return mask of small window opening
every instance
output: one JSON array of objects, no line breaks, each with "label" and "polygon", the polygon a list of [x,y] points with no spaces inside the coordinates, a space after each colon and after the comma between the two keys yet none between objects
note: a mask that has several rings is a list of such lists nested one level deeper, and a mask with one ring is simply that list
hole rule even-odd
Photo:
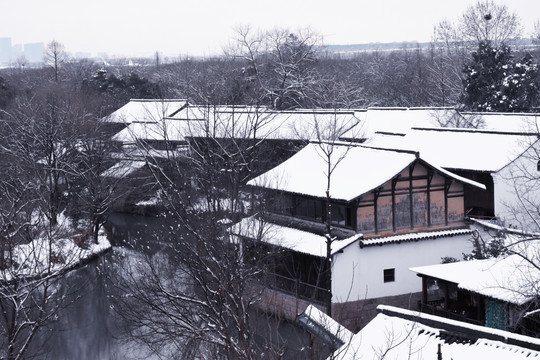
[{"label": "small window opening", "polygon": [[539,171],[540,173],[540,159],[537,163],[537,171]]},{"label": "small window opening", "polygon": [[390,282],[394,282],[395,280],[395,269],[393,268],[389,269],[384,269],[383,272],[383,277],[384,283]]}]

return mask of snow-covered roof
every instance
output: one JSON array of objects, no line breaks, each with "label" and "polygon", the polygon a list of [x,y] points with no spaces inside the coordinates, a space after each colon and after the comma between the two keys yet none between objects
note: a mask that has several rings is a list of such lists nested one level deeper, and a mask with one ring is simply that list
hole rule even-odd
[{"label": "snow-covered roof", "polygon": [[[363,137],[371,137],[374,133],[379,132],[400,133],[405,134],[409,132],[412,127],[431,127],[446,126],[449,124],[458,123],[460,119],[463,119],[459,112],[453,108],[445,107],[439,108],[435,107],[419,108],[381,108],[374,107],[364,110],[359,110],[355,115],[360,119]],[[345,139],[358,139],[358,135],[353,132],[348,132],[341,137]]]},{"label": "snow-covered roof", "polygon": [[415,128],[404,136],[395,136],[384,134],[379,134],[366,141],[366,145],[378,147],[419,151],[423,158],[430,162],[448,169],[457,169],[496,172],[521,155],[533,142],[537,141],[537,136],[518,134],[490,132],[479,130],[462,129],[422,128]]},{"label": "snow-covered roof", "polygon": [[209,111],[207,107],[199,106],[194,106],[188,103],[180,110],[175,113],[171,114],[171,116],[166,117],[166,119],[177,120],[204,120],[208,118]]},{"label": "snow-covered roof", "polygon": [[466,229],[452,229],[448,230],[425,232],[409,233],[384,237],[373,238],[369,239],[364,239],[360,240],[360,247],[375,246],[379,246],[389,244],[431,239],[439,238],[444,237],[449,237],[461,235],[471,234],[474,230]]},{"label": "snow-covered roof", "polygon": [[495,329],[491,329],[435,316],[388,306],[379,305],[377,310],[382,311],[348,342],[338,349],[331,358],[337,360],[370,359],[399,359],[432,360],[437,358],[439,347],[443,359],[463,360],[468,359],[495,359],[516,360],[536,358],[540,357],[540,340],[538,339]]},{"label": "snow-covered roof", "polygon": [[133,173],[142,168],[146,165],[146,161],[142,160],[124,159],[115,164],[111,167],[100,174],[103,177],[115,178],[119,179],[128,176]]},{"label": "snow-covered roof", "polygon": [[466,118],[474,119],[474,121],[480,124],[479,129],[492,130],[504,132],[517,132],[519,133],[540,132],[540,114],[534,113],[497,113],[493,112],[489,113],[469,112],[462,112],[461,114]]},{"label": "snow-covered roof", "polygon": [[[323,111],[315,110],[293,111],[275,111],[262,108],[234,108],[221,107],[219,108],[211,108],[208,113],[210,135],[221,138],[247,138],[268,139],[279,139],[284,140],[299,139],[308,140],[314,138],[326,138],[338,135],[348,130],[353,131],[359,123],[353,111]],[[205,136],[206,132],[201,132],[201,136]]]},{"label": "snow-covered roof", "polygon": [[536,296],[536,285],[540,276],[540,270],[520,255],[514,254],[498,258],[492,258],[481,260],[475,260],[410,268],[410,270],[419,274],[443,280],[457,284],[458,288],[470,291],[499,300],[519,305],[526,303]]},{"label": "snow-covered roof", "polygon": [[299,322],[305,326],[309,332],[313,332],[320,336],[324,337],[331,345],[337,343],[340,345],[346,344],[350,342],[354,334],[345,327],[327,315],[311,303],[299,317]]},{"label": "snow-covered roof", "polygon": [[[364,136],[369,138],[377,132],[400,134],[408,134],[413,127],[429,128],[433,127],[442,128],[475,128],[494,131],[519,133],[528,132],[539,132],[540,126],[540,114],[516,113],[489,113],[461,112],[451,107],[421,107],[417,108],[383,107],[372,107],[361,110],[357,110],[356,115],[360,120]],[[348,133],[343,135],[343,139],[358,139],[357,134]]]},{"label": "snow-covered roof", "polygon": [[186,100],[177,99],[171,100],[149,100],[133,99],[125,105],[108,116],[102,119],[102,121],[112,123],[152,122],[159,121],[166,117],[172,116],[186,105]]},{"label": "snow-covered roof", "polygon": [[486,229],[490,229],[499,232],[503,232],[506,234],[516,235],[519,239],[518,241],[523,239],[523,237],[540,237],[540,233],[536,232],[529,232],[516,228],[511,228],[503,226],[501,220],[490,220],[474,218],[468,218],[472,222],[482,226]]},{"label": "snow-covered roof", "polygon": [[[320,235],[268,222],[258,218],[254,215],[243,219],[238,223],[231,227],[231,234],[234,236],[239,236],[252,239],[258,239],[267,243],[294,251],[319,257],[326,257],[327,245],[325,236]],[[331,254],[334,254],[360,239],[363,234],[357,234],[343,240],[334,240],[331,245]]]},{"label": "snow-covered roof", "polygon": [[[251,185],[321,198],[326,196],[328,173],[328,158],[325,154],[331,153],[330,162],[334,168],[331,174],[330,197],[334,199],[350,201],[386,183],[416,160],[417,155],[411,152],[391,151],[378,149],[362,146],[346,144],[311,143],[290,158],[276,167],[248,182]],[[484,189],[483,185],[458,176],[435,166],[428,164],[439,171],[462,182]]]},{"label": "snow-covered roof", "polygon": [[111,138],[114,141],[118,141],[124,143],[135,143],[139,140],[150,141],[163,141],[182,142],[186,140],[185,137],[193,133],[199,133],[204,125],[201,121],[196,120],[190,121],[165,119],[155,123],[132,123]]},{"label": "snow-covered roof", "polygon": [[154,101],[132,101],[103,120],[105,121],[126,123],[130,125],[112,138],[117,141],[132,142],[137,139],[152,140],[168,140],[183,141],[185,137],[206,137],[247,139],[248,138],[286,140],[337,137],[346,131],[352,131],[360,124],[354,112],[342,110],[329,111],[317,110],[276,111],[261,107],[231,106],[205,106],[188,104],[184,101],[170,101],[166,102]]},{"label": "snow-covered roof", "polygon": [[125,146],[123,153],[111,153],[111,157],[117,160],[115,164],[103,172],[100,176],[115,178],[123,178],[133,173],[147,165],[155,165],[155,159],[165,159],[178,158],[186,155],[187,146],[177,148],[173,150],[161,150],[150,148],[146,149],[136,146]]}]

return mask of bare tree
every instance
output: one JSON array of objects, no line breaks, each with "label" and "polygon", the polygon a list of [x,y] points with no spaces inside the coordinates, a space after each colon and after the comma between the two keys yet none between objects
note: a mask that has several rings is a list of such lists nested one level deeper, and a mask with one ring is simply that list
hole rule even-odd
[{"label": "bare tree", "polygon": [[80,134],[77,125],[77,121],[82,118],[81,110],[75,104],[66,94],[63,89],[54,88],[32,96],[25,96],[18,99],[16,108],[4,122],[4,131],[9,140],[1,146],[2,151],[23,164],[29,177],[33,176],[35,183],[39,186],[42,206],[52,226],[56,225],[62,199],[62,188],[67,182],[77,143]]},{"label": "bare tree", "polygon": [[[2,158],[2,172],[0,176],[0,331],[0,357],[7,359],[25,359],[43,355],[46,351],[35,346],[34,341],[36,335],[44,330],[50,331],[50,325],[57,320],[59,313],[71,302],[65,299],[66,292],[70,292],[75,289],[62,288],[59,284],[62,274],[76,265],[82,250],[71,246],[67,252],[62,247],[61,243],[76,235],[70,227],[62,223],[50,224],[50,219],[46,214],[46,208],[42,207],[41,187],[34,177],[35,172],[29,171],[24,159],[9,151],[5,147],[16,143],[12,138],[0,151]],[[5,125],[0,130],[5,131]]]},{"label": "bare tree", "polygon": [[[30,227],[35,231],[41,227],[41,223],[29,223],[25,225],[18,223],[13,225],[18,226],[19,234],[11,233],[9,237],[4,237],[0,240],[7,243],[9,258],[0,271],[0,357],[7,359],[24,359],[42,355],[46,353],[46,349],[40,349],[35,346],[34,341],[38,333],[45,331],[50,334],[50,327],[58,318],[59,313],[65,309],[73,300],[66,300],[66,294],[78,290],[73,288],[62,288],[60,274],[76,265],[77,253],[61,253],[53,251],[55,241],[62,235],[58,228],[52,234],[47,230],[39,234],[48,238],[43,242],[20,243],[15,245],[25,231]],[[62,265],[58,265],[58,261],[63,261]]]},{"label": "bare tree", "polygon": [[536,44],[540,44],[540,20],[536,20],[534,25],[534,29],[532,35],[533,42]]},{"label": "bare tree", "polygon": [[68,215],[89,221],[90,225],[88,231],[91,235],[95,243],[98,243],[98,235],[117,201],[124,195],[126,186],[121,178],[105,176],[106,170],[112,166],[114,161],[112,155],[115,150],[109,136],[105,130],[103,125],[98,119],[88,116],[84,120],[79,128],[81,136],[76,145],[76,150],[68,169],[68,194],[69,200],[66,206]]},{"label": "bare tree", "polygon": [[309,29],[293,33],[285,29],[278,29],[264,33],[256,33],[248,27],[239,29],[237,33],[236,48],[231,49],[231,55],[242,59],[246,62],[245,75],[249,81],[256,82],[257,92],[262,97],[255,99],[254,103],[259,104],[268,103],[273,107],[279,110],[302,106],[309,89],[317,80],[312,65],[317,60],[317,46],[320,41],[320,37]]},{"label": "bare tree", "polygon": [[472,41],[476,43],[483,41],[490,41],[495,48],[499,48],[501,45],[506,44],[510,41],[519,38],[521,31],[520,19],[516,13],[510,11],[507,6],[503,4],[499,4],[492,0],[486,0],[482,1],[478,1],[464,12],[460,20],[459,28],[466,41]]},{"label": "bare tree", "polygon": [[[430,46],[430,61],[428,67],[428,71],[430,74],[429,81],[433,90],[432,96],[436,105],[443,106],[451,106],[458,103],[463,93],[462,79],[463,75],[462,69],[467,57],[462,41],[457,39],[455,34],[436,33]],[[442,22],[438,31],[449,31],[453,33],[455,31],[447,27],[448,23]]]},{"label": "bare tree", "polygon": [[517,14],[510,11],[506,5],[502,4],[498,4],[492,0],[480,0],[468,7],[456,23],[446,20],[439,22],[434,29],[434,41],[439,44],[444,46],[448,49],[455,47],[468,49],[475,48],[479,42],[488,41],[497,49],[504,44],[508,45],[510,41],[517,39],[521,34],[521,29],[520,20]]},{"label": "bare tree", "polygon": [[18,57],[16,61],[16,63],[20,70],[23,71],[26,66],[28,62],[28,61],[23,55],[19,57]]},{"label": "bare tree", "polygon": [[349,148],[352,144],[339,141],[342,136],[354,130],[358,136],[361,130],[359,123],[354,118],[339,116],[336,110],[334,114],[330,113],[323,117],[319,117],[315,114],[312,121],[307,124],[301,124],[297,131],[299,133],[306,133],[306,127],[311,129],[315,133],[317,144],[317,152],[325,164],[324,175],[326,179],[324,219],[325,225],[326,249],[326,256],[321,258],[321,262],[317,271],[317,281],[316,286],[323,284],[328,287],[328,292],[325,299],[326,314],[331,316],[332,312],[332,243],[338,239],[334,236],[333,223],[334,213],[332,208],[333,198],[331,190],[332,188],[332,175],[341,162],[347,155]]},{"label": "bare tree", "polygon": [[470,53],[477,47],[479,42],[489,41],[495,49],[499,49],[503,44],[507,45],[511,41],[517,39],[521,33],[520,19],[516,14],[510,11],[506,5],[496,3],[492,0],[481,0],[468,7],[457,21],[443,20],[435,25],[431,44],[430,81],[436,91],[437,104],[444,106],[457,104],[463,93],[463,85],[464,75],[462,69],[470,57]]},{"label": "bare tree", "polygon": [[44,62],[48,65],[52,67],[54,71],[54,78],[55,82],[58,82],[59,70],[63,63],[67,60],[67,56],[64,45],[57,41],[53,39],[47,46],[44,55]]},{"label": "bare tree", "polygon": [[[171,145],[166,147],[171,155],[161,167],[153,166],[153,177],[162,194],[163,205],[166,209],[163,232],[156,233],[156,239],[161,239],[161,249],[156,254],[143,259],[135,265],[126,267],[128,282],[115,282],[127,296],[118,299],[119,314],[125,319],[128,334],[146,346],[150,352],[170,358],[184,358],[199,357],[205,358],[256,359],[262,354],[271,358],[278,357],[282,347],[265,341],[268,327],[261,327],[262,321],[268,322],[268,315],[257,312],[256,305],[264,288],[267,269],[276,253],[262,242],[262,233],[254,240],[230,235],[227,229],[228,224],[246,215],[250,203],[248,194],[241,191],[241,186],[260,165],[260,147],[266,149],[265,157],[271,157],[271,147],[265,147],[263,126],[273,117],[260,108],[237,109],[233,107],[222,109],[216,106],[200,106],[206,116],[197,120],[176,120],[183,123],[184,135],[191,141],[189,154]],[[163,140],[176,138],[169,131],[175,131],[173,126],[163,126]],[[156,150],[141,142],[138,147],[151,158]]]}]

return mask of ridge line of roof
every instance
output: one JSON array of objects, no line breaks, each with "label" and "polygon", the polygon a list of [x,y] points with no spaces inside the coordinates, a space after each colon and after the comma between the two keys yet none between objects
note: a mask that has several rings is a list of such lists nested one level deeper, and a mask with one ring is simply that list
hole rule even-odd
[{"label": "ridge line of roof", "polygon": [[375,131],[375,134],[388,135],[396,136],[400,136],[402,137],[406,136],[406,133],[395,132],[385,131]]},{"label": "ridge line of roof", "polygon": [[504,226],[493,223],[488,220],[485,220],[473,217],[467,217],[465,218],[481,226],[494,230],[500,231],[504,231],[510,234],[525,236],[530,237],[536,239],[540,234],[540,233],[528,232],[518,229],[514,229]]},{"label": "ridge line of roof", "polygon": [[367,110],[397,110],[404,111],[413,110],[411,111],[418,110],[452,110],[459,111],[454,107],[432,107],[426,106],[428,107],[368,107]]},{"label": "ridge line of roof", "polygon": [[[187,104],[187,99],[131,99],[128,101],[139,102],[186,102]],[[127,106],[127,103],[126,104]]]},{"label": "ridge line of roof", "polygon": [[490,340],[497,341],[510,345],[520,346],[531,350],[540,351],[540,339],[535,338],[502,330],[489,328],[473,324],[470,324],[455,320],[416,311],[407,310],[392,306],[384,305],[377,305],[377,311],[387,316],[395,317],[417,322],[429,327],[473,335],[482,338]]},{"label": "ridge line of roof", "polygon": [[439,173],[448,175],[449,176],[464,184],[468,184],[482,189],[487,190],[486,186],[483,184],[479,182],[475,181],[463,176],[459,175],[440,166],[431,163],[420,157],[419,161],[421,161],[437,170]]},{"label": "ridge line of roof", "polygon": [[[429,232],[407,233],[375,238],[360,238],[360,245],[362,248],[365,247],[382,246],[388,244],[399,244],[405,242],[409,242],[421,240],[436,239],[443,237],[451,237],[459,235],[463,235],[468,234],[474,231],[470,229],[458,228],[453,229],[443,230],[436,230]],[[393,241],[392,238],[396,238]]]},{"label": "ridge line of roof", "polygon": [[414,155],[418,158],[420,157],[420,153],[419,151],[403,149],[393,148],[388,148],[372,146],[362,144],[358,144],[355,146],[376,150],[387,151],[391,151],[399,153],[406,153]]},{"label": "ridge line of roof", "polygon": [[516,113],[509,112],[480,112],[468,111],[464,111],[459,113],[462,113],[460,114],[475,115],[492,115],[513,116],[540,116],[540,113],[534,112],[535,113],[515,112]]},{"label": "ridge line of roof", "polygon": [[428,127],[411,127],[412,130],[428,131],[445,132],[468,133],[488,134],[499,135],[508,135],[531,136],[540,136],[539,132],[520,132],[502,131],[482,129],[464,128],[440,128],[432,127],[434,128]]}]

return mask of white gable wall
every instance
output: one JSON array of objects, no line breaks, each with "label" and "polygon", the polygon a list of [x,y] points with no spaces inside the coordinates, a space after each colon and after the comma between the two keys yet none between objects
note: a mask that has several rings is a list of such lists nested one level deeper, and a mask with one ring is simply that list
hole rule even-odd
[{"label": "white gable wall", "polygon": [[539,160],[540,145],[538,141],[531,147],[514,161],[492,175],[494,183],[494,197],[495,215],[505,222],[505,226],[511,226],[520,230],[537,232],[540,231],[539,224],[538,208],[540,208],[540,173],[537,169],[537,164]]},{"label": "white gable wall", "polygon": [[[422,290],[421,279],[408,269],[415,266],[440,264],[443,257],[449,256],[462,260],[463,254],[472,252],[471,234],[448,237],[390,244],[360,248],[357,242],[345,248],[342,253],[335,254],[333,260],[332,285],[333,303],[339,303],[419,292]],[[383,270],[395,268],[395,282],[383,283]]]}]

